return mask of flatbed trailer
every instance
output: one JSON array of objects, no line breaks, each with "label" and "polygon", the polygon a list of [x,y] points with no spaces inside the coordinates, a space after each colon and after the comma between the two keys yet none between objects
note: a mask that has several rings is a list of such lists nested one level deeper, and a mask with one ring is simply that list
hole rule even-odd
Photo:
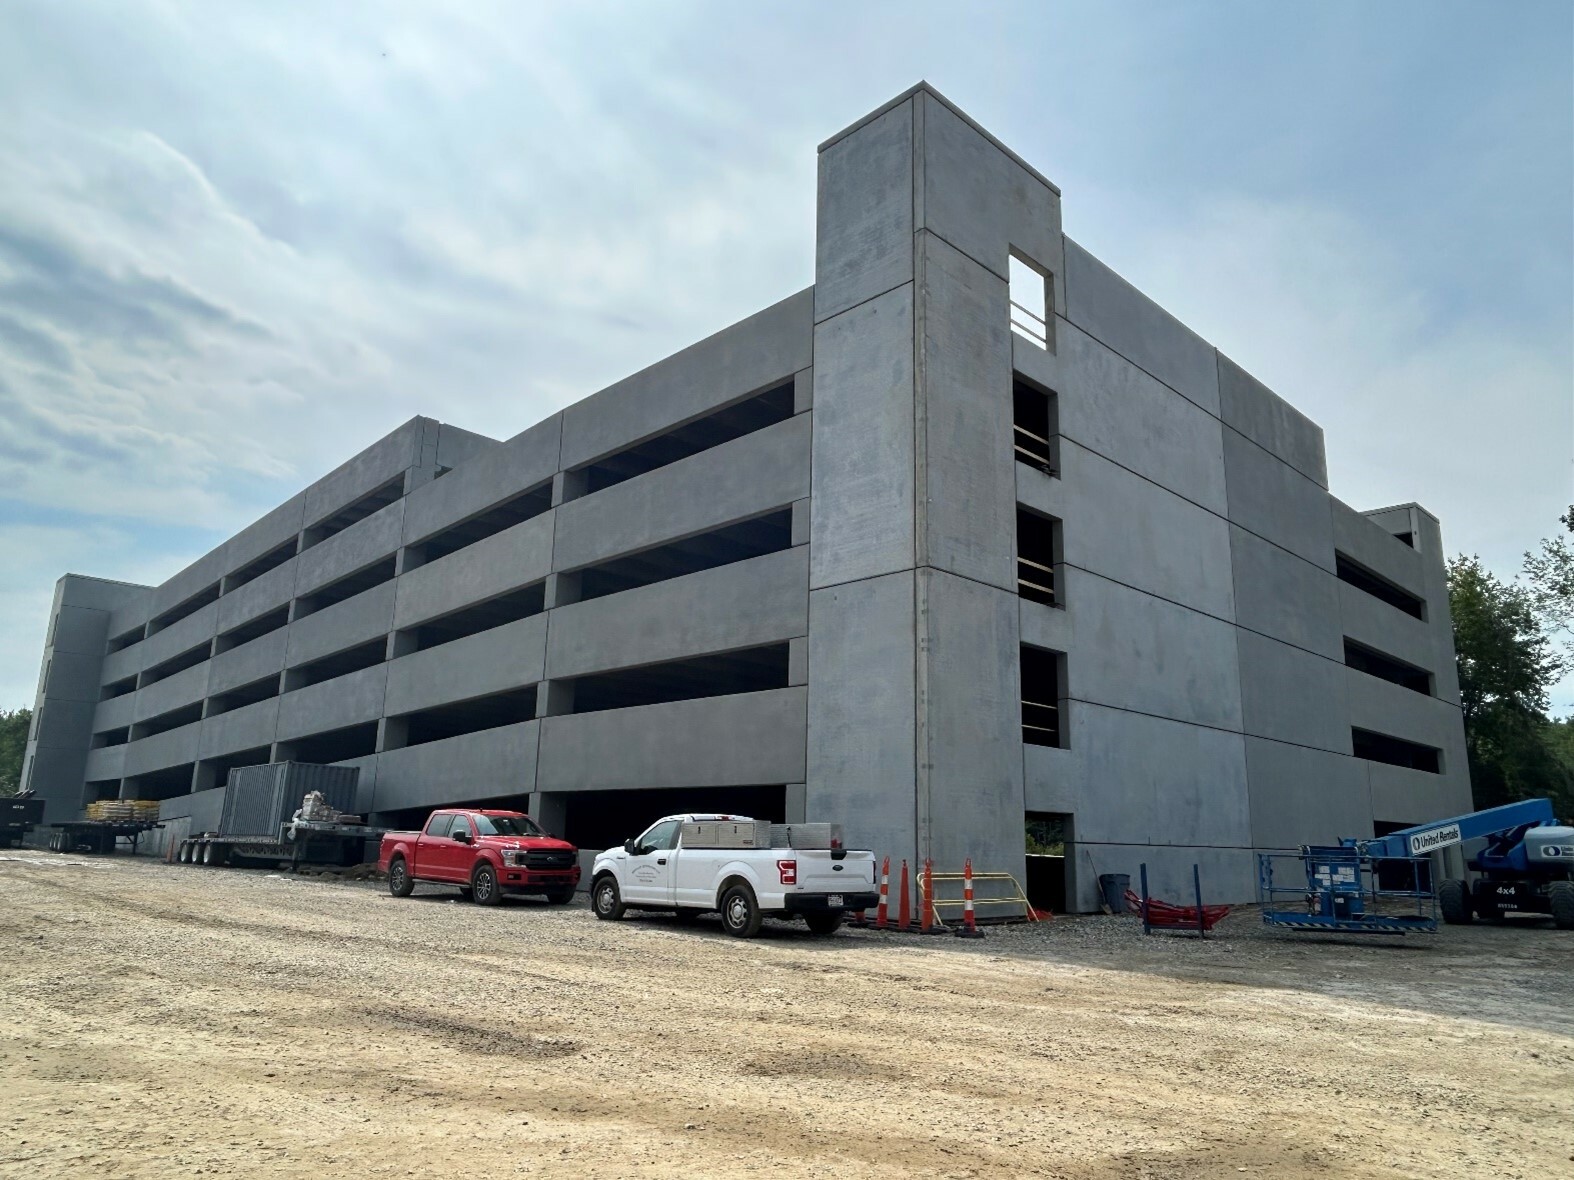
[{"label": "flatbed trailer", "polygon": [[219,867],[230,865],[278,863],[288,861],[293,872],[304,863],[328,863],[347,867],[364,862],[364,845],[367,840],[380,840],[384,829],[346,823],[294,820],[281,826],[277,836],[259,835],[229,835],[207,832],[188,837],[177,846],[174,858],[177,863]]},{"label": "flatbed trailer", "polygon": [[50,851],[112,855],[121,840],[128,841],[132,855],[136,854],[139,841],[144,833],[165,826],[161,822],[154,820],[75,820],[53,823],[49,826],[55,830],[49,840]]}]

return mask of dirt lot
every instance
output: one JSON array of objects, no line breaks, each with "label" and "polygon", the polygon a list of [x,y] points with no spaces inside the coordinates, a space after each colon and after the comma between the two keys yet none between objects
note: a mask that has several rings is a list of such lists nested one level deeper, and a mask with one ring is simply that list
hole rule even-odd
[{"label": "dirt lot", "polygon": [[372,885],[14,851],[0,856],[0,1175],[55,1176],[735,1175],[1169,1177],[1545,1177],[1574,1174],[1574,933],[1473,927],[1403,944],[1321,944],[1265,933],[1253,914],[1231,915],[1215,940],[1143,939],[1130,919],[1059,920],[1047,928],[997,931],[979,944],[845,932],[825,941],[786,925],[749,944],[724,938],[712,920],[687,930],[658,915],[602,924],[581,906],[559,911],[524,901],[489,910],[451,901],[441,889],[398,902]]}]

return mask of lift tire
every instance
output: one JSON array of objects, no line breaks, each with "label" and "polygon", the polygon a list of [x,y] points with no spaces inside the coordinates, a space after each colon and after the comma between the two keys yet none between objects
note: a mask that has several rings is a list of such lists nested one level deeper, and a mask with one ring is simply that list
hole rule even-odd
[{"label": "lift tire", "polygon": [[592,907],[596,917],[601,920],[612,921],[622,920],[626,912],[616,880],[610,875],[603,875],[592,884]]},{"label": "lift tire", "polygon": [[397,898],[405,898],[410,896],[413,891],[414,882],[409,873],[404,856],[396,855],[390,861],[388,872],[388,885],[390,894]]},{"label": "lift tire", "polygon": [[1469,924],[1472,919],[1472,912],[1470,894],[1466,883],[1458,880],[1445,880],[1438,887],[1439,908],[1445,924]]},{"label": "lift tire", "polygon": [[842,926],[844,915],[842,911],[832,911],[824,913],[810,913],[805,915],[805,922],[811,934],[821,937],[832,935]]},{"label": "lift tire", "polygon": [[763,916],[752,889],[746,884],[738,884],[727,890],[721,901],[722,924],[727,933],[737,938],[751,938],[757,935],[761,927]]},{"label": "lift tire", "polygon": [[1551,883],[1548,888],[1551,915],[1557,928],[1563,930],[1574,930],[1574,881],[1561,881]]},{"label": "lift tire", "polygon": [[546,891],[546,900],[550,905],[560,906],[568,904],[572,901],[575,892],[573,888]]},{"label": "lift tire", "polygon": [[502,897],[496,871],[489,863],[482,863],[475,868],[472,875],[471,884],[472,899],[477,905],[488,906],[499,904]]}]

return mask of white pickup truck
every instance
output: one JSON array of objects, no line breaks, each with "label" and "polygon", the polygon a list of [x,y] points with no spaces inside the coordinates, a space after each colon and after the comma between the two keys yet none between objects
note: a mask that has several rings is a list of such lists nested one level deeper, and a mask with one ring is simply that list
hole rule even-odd
[{"label": "white pickup truck", "polygon": [[690,920],[707,911],[719,911],[726,932],[743,939],[757,935],[764,917],[803,918],[811,932],[823,936],[837,931],[846,912],[870,909],[876,904],[874,853],[844,849],[833,825],[773,825],[731,815],[686,814],[663,817],[639,836],[596,856],[590,889],[594,913],[602,920],[619,920],[628,909],[674,911],[681,920]]}]

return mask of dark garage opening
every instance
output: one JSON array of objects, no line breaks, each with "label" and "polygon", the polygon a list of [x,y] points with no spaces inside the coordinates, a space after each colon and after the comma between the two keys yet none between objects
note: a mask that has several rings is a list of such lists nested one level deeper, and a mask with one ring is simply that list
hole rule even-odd
[{"label": "dark garage opening", "polygon": [[687,812],[731,814],[780,823],[786,820],[784,785],[742,787],[722,787],[586,792],[567,797],[564,837],[582,850],[597,851],[621,845],[625,839],[639,834],[662,816]]},{"label": "dark garage opening", "polygon": [[789,673],[788,645],[784,643],[574,678],[566,683],[573,684],[573,713],[581,713],[775,689],[788,687]]}]

